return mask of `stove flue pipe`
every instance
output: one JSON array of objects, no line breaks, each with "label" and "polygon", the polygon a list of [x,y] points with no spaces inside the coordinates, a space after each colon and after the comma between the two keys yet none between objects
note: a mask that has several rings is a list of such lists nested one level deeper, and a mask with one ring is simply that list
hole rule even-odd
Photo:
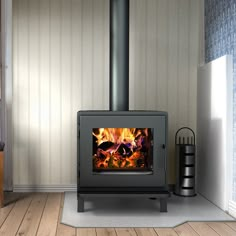
[{"label": "stove flue pipe", "polygon": [[110,111],[129,111],[129,0],[110,0]]}]

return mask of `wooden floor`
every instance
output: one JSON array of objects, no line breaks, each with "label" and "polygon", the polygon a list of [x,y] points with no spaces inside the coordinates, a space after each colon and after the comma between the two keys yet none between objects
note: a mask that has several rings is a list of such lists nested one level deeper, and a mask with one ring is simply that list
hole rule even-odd
[{"label": "wooden floor", "polygon": [[50,193],[18,194],[10,193],[5,197],[7,202],[5,207],[0,210],[0,236],[6,235],[10,236],[14,235],[23,236],[27,235],[32,236],[36,235],[41,236],[52,236],[56,235],[65,236],[110,236],[190,236],[215,236],[219,235],[224,236],[236,236],[236,222],[189,222],[174,228],[75,228],[64,225],[60,223],[61,214],[64,200],[64,193]]}]

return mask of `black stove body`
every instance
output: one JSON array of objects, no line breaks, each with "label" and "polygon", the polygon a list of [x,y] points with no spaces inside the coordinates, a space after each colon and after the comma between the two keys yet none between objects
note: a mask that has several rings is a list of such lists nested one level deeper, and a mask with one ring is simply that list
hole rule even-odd
[{"label": "black stove body", "polygon": [[77,140],[78,154],[78,211],[84,211],[84,204],[83,199],[88,195],[105,196],[126,196],[130,195],[154,197],[160,199],[161,206],[160,211],[167,211],[166,198],[168,196],[167,177],[167,152],[167,113],[155,111],[78,111],[78,136]]}]

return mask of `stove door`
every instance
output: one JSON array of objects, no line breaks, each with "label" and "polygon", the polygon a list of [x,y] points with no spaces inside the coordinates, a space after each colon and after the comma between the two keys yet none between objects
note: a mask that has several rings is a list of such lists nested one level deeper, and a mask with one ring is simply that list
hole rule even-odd
[{"label": "stove door", "polygon": [[79,116],[78,159],[78,182],[80,187],[161,187],[166,185],[166,135],[167,117],[164,115],[135,115],[88,115],[84,114]]}]

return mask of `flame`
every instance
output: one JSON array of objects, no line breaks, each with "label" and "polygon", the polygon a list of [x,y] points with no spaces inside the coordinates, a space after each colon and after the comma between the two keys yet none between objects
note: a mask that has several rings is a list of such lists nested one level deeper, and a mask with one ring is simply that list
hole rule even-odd
[{"label": "flame", "polygon": [[108,142],[109,141],[115,143],[130,143],[135,146],[135,142],[134,141],[137,136],[140,135],[140,129],[135,135],[135,132],[136,128],[100,128],[98,134],[93,133],[93,134],[97,139],[97,144],[98,146],[104,142]]},{"label": "flame", "polygon": [[147,144],[148,134],[148,128],[100,128],[98,129],[94,129],[93,135],[96,137],[96,141],[97,149],[94,155],[94,167],[97,168],[141,168],[145,167],[145,153],[142,152],[143,145]]}]

